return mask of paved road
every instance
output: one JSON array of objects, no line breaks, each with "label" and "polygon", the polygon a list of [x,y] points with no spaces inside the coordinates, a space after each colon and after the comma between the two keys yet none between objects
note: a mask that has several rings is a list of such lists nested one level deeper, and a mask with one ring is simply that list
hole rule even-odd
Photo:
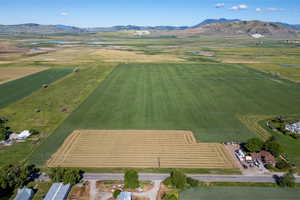
[{"label": "paved road", "polygon": [[[275,180],[272,175],[249,176],[239,175],[214,175],[194,174],[189,174],[188,176],[201,181],[214,182],[275,182]],[[104,174],[98,173],[85,173],[84,175],[84,179],[87,180],[123,180],[123,174],[119,173],[102,173]],[[142,180],[163,180],[170,175],[168,174],[144,173],[139,173],[139,179]],[[296,176],[296,182],[300,183],[300,176]]]}]

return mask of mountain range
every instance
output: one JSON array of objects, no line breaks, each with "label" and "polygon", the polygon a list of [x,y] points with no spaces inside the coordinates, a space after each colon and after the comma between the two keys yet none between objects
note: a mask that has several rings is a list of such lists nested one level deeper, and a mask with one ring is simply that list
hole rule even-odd
[{"label": "mountain range", "polygon": [[[8,34],[15,33],[17,34],[22,33],[49,34],[58,33],[76,33],[76,34],[88,32],[113,32],[125,30],[144,30],[167,31],[190,30],[202,28],[208,25],[215,24],[229,24],[237,22],[243,22],[239,19],[229,19],[221,18],[219,19],[207,19],[200,23],[193,26],[137,26],[133,25],[119,26],[106,27],[84,28],[79,28],[74,26],[60,25],[43,25],[32,23],[21,24],[15,25],[0,25],[0,33]],[[265,22],[261,23],[280,25],[289,29],[300,30],[300,24],[298,25],[286,24],[288,23],[274,22],[269,23]]]}]

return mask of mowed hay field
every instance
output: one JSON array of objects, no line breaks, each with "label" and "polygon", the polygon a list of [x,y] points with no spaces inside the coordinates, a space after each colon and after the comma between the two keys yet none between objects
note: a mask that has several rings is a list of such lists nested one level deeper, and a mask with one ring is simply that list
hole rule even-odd
[{"label": "mowed hay field", "polygon": [[54,69],[50,69],[33,74],[24,77],[16,80],[5,83],[0,85],[0,108],[2,108],[23,98],[29,95],[33,92],[37,90],[42,88],[43,84],[49,84],[63,77],[72,72],[73,68],[66,68],[56,69],[52,68]]},{"label": "mowed hay field", "polygon": [[49,167],[59,166],[66,167],[99,168],[181,168],[230,169],[237,168],[233,163],[233,159],[223,145],[215,143],[197,143],[191,131],[163,131],[123,130],[79,130],[73,132],[65,141],[64,143],[48,162]]},{"label": "mowed hay field", "polygon": [[205,142],[244,141],[258,135],[251,131],[240,119],[242,115],[281,115],[299,113],[300,88],[299,84],[277,78],[265,73],[237,64],[166,64],[160,63],[154,64],[137,63],[133,64],[124,64],[114,69],[106,79],[56,130],[39,148],[31,157],[32,161],[39,164],[44,163],[62,144],[65,138],[72,132],[79,129],[100,130],[191,130],[198,141]]},{"label": "mowed hay field", "polygon": [[28,67],[1,67],[0,70],[0,84],[2,84],[6,82],[14,80],[32,74],[42,71],[46,70],[48,68]]}]

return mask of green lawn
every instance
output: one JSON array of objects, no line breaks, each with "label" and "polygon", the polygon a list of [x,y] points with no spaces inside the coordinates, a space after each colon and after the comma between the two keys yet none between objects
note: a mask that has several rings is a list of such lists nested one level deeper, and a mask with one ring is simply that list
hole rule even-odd
[{"label": "green lawn", "polygon": [[180,200],[238,200],[298,200],[300,195],[300,189],[277,188],[269,187],[200,187],[198,188],[190,189],[183,191],[180,195]]},{"label": "green lawn", "polygon": [[237,115],[259,114],[274,115],[300,113],[300,107],[294,106],[299,103],[300,96],[298,84],[286,80],[282,80],[265,73],[253,70],[243,65],[220,64],[144,64],[124,64],[115,69],[99,87],[71,114],[33,155],[30,160],[42,164],[60,146],[69,133],[76,129],[179,129],[192,130],[199,141],[210,142],[235,141],[243,141],[256,135],[252,132],[238,120]]},{"label": "green lawn", "polygon": [[41,88],[43,84],[49,84],[65,76],[74,70],[71,68],[64,68],[62,69],[50,69],[30,75],[19,79],[2,84],[0,84],[0,108],[2,108],[23,98],[29,95],[33,92]]}]

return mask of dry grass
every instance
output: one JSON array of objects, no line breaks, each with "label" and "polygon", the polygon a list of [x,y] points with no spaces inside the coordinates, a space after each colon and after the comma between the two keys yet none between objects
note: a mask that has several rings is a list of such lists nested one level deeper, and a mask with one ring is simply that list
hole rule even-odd
[{"label": "dry grass", "polygon": [[59,149],[51,158],[47,164],[51,167],[55,166],[91,168],[127,168],[131,167],[138,168],[199,168],[232,169],[236,167],[231,156],[222,144],[212,143],[197,143],[192,132],[188,131],[158,131],[150,130],[146,131],[130,130],[79,130],[73,132]]},{"label": "dry grass", "polygon": [[99,49],[92,53],[92,55],[96,56],[103,60],[107,62],[141,62],[145,63],[158,62],[183,62],[184,60],[172,55],[167,55],[163,54],[157,55],[148,55],[131,51],[110,50],[108,50],[110,49]]},{"label": "dry grass", "polygon": [[249,64],[254,64],[261,63],[261,62],[253,60],[246,60],[232,59],[225,59],[221,61],[224,63],[233,63],[234,65],[234,63]]},{"label": "dry grass", "polygon": [[0,84],[13,80],[36,73],[42,71],[46,70],[48,68],[42,67],[44,68],[32,67],[3,67],[1,68],[0,69]]}]

